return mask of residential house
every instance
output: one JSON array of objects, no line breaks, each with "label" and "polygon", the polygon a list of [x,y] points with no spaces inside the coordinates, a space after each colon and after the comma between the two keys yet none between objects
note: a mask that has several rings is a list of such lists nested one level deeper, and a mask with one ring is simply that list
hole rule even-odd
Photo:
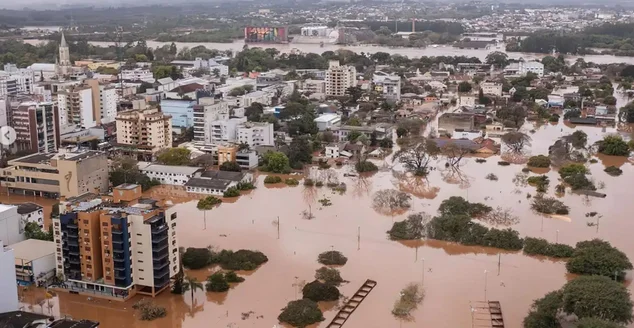
[{"label": "residential house", "polygon": [[185,185],[187,192],[206,194],[211,195],[222,196],[225,191],[231,187],[235,187],[240,182],[244,182],[251,181],[252,177],[251,173],[241,172],[217,171],[205,171],[198,177],[191,178]]},{"label": "residential house", "polygon": [[146,175],[151,179],[155,179],[161,182],[161,184],[183,186],[190,178],[194,177],[197,172],[201,171],[202,168],[186,166],[180,166],[162,165],[145,162],[138,162],[138,168],[141,173]]}]

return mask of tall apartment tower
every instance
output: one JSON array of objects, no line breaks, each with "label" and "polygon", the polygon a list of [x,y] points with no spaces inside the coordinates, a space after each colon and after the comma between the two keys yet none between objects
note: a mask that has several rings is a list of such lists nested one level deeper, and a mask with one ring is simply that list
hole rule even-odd
[{"label": "tall apartment tower", "polygon": [[117,143],[124,145],[130,145],[153,153],[164,148],[168,148],[172,146],[172,119],[170,115],[166,115],[157,109],[148,109],[144,110],[132,110],[119,112],[116,117],[117,139]]},{"label": "tall apartment tower", "polygon": [[346,89],[350,87],[355,86],[356,82],[356,68],[353,66],[344,65],[340,65],[339,60],[331,60],[329,63],[329,67],[326,73],[326,96],[344,96]]},{"label": "tall apartment tower", "polygon": [[51,102],[40,102],[29,101],[25,102],[15,102],[11,103],[10,112],[10,121],[9,125],[15,129],[17,137],[15,146],[18,151],[39,152],[54,152],[58,149],[60,141],[59,119],[57,103]]},{"label": "tall apartment tower", "polygon": [[94,194],[87,194],[60,202],[60,217],[53,220],[54,238],[57,245],[56,265],[58,273],[63,275],[70,290],[118,300],[126,300],[138,293],[153,297],[170,286],[170,279],[176,275],[179,269],[180,258],[176,233],[177,212],[173,208],[155,200],[141,198],[142,191],[140,185],[124,184],[114,188],[112,199],[104,200],[96,198]]}]

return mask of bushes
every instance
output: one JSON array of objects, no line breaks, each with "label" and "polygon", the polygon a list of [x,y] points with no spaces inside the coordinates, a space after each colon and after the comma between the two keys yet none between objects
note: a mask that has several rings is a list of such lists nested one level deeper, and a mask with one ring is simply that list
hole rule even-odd
[{"label": "bushes", "polygon": [[242,181],[237,183],[236,188],[241,191],[248,190],[256,189],[256,187],[253,182],[253,181]]},{"label": "bushes", "polygon": [[182,256],[182,263],[184,267],[191,269],[200,269],[210,264],[212,255],[212,252],[207,248],[193,248],[191,247],[186,249],[185,253]]},{"label": "bushes", "polygon": [[140,313],[141,320],[146,321],[151,321],[160,318],[165,317],[167,313],[166,309],[163,307],[155,305],[153,302],[147,299],[141,299],[132,306],[135,309]]},{"label": "bushes", "polygon": [[473,217],[481,216],[490,212],[492,208],[484,204],[480,203],[471,203],[467,201],[463,198],[459,196],[453,196],[445,200],[443,200],[438,210],[440,214],[463,215],[467,215]]},{"label": "bushes", "polygon": [[498,165],[503,166],[509,166],[510,164],[509,162],[505,161],[498,161]]},{"label": "bushes", "polygon": [[578,190],[582,189],[587,190],[597,190],[593,182],[589,180],[586,176],[590,171],[582,164],[569,164],[560,168],[559,173],[563,181],[570,185],[572,190]]},{"label": "bushes", "polygon": [[241,249],[235,252],[228,250],[224,250],[212,256],[211,263],[220,265],[224,270],[242,270],[249,271],[254,270],[259,266],[267,262],[268,258],[261,252]]},{"label": "bushes", "polygon": [[305,285],[302,290],[303,298],[312,300],[316,302],[323,301],[334,301],[340,298],[340,293],[338,289],[334,286],[330,284],[326,284],[316,280],[312,282]]},{"label": "bushes", "polygon": [[469,216],[462,214],[455,215],[451,214],[444,214],[433,218],[426,227],[428,238],[460,243],[466,245],[474,245],[494,247],[510,250],[518,250],[522,248],[523,242],[518,232],[511,229],[500,230],[495,228],[490,229],[472,221]]},{"label": "bushes", "polygon": [[631,262],[625,254],[605,241],[595,239],[590,241],[584,241],[577,243],[576,248],[571,258],[566,265],[568,272],[576,274],[593,275],[600,275],[610,277],[624,278],[625,271],[633,268]]},{"label": "bushes", "polygon": [[498,177],[494,174],[493,173],[489,173],[485,178],[492,181],[498,181]]},{"label": "bushes", "polygon": [[546,168],[550,167],[551,163],[550,159],[548,156],[542,155],[536,155],[538,156],[533,156],[529,158],[527,165],[533,167],[542,168]]},{"label": "bushes", "polygon": [[278,321],[289,324],[296,327],[304,327],[323,321],[324,319],[323,315],[316,302],[309,299],[302,299],[300,300],[290,301],[285,308],[282,309],[282,313],[278,317]]},{"label": "bushes", "polygon": [[540,255],[552,257],[557,258],[568,258],[572,256],[574,251],[573,247],[563,244],[552,244],[544,239],[538,238],[527,237],[524,241],[524,253],[530,255]]},{"label": "bushes", "polygon": [[240,192],[238,188],[236,187],[230,187],[223,193],[223,197],[227,197],[228,198],[232,197],[236,197],[240,196]]},{"label": "bushes", "polygon": [[267,184],[273,184],[280,183],[282,182],[282,178],[278,176],[267,176],[266,178],[265,176],[264,183]]},{"label": "bushes", "polygon": [[522,249],[523,245],[523,240],[519,236],[518,232],[509,228],[503,230],[492,228],[484,235],[482,246],[486,246],[509,250],[518,250]]},{"label": "bushes", "polygon": [[539,196],[534,197],[531,206],[532,209],[540,213],[546,214],[550,214],[567,215],[569,212],[569,207],[562,202],[552,197],[545,197],[541,195],[537,195]]},{"label": "bushes", "polygon": [[341,252],[337,251],[329,251],[319,254],[318,258],[318,262],[324,265],[344,265],[346,264],[348,259]]},{"label": "bushes", "polygon": [[543,175],[539,176],[533,176],[528,178],[527,181],[530,185],[532,185],[536,186],[537,192],[546,192],[549,184],[549,179],[546,175]]},{"label": "bushes", "polygon": [[598,146],[598,152],[606,155],[617,156],[628,156],[630,151],[628,144],[618,135],[607,135],[601,141],[597,142]]},{"label": "bushes", "polygon": [[395,303],[392,312],[395,316],[403,319],[407,319],[411,317],[411,311],[415,310],[420,302],[421,303],[424,298],[424,292],[420,286],[414,283],[410,284],[401,291],[399,299]]},{"label": "bushes", "polygon": [[210,292],[224,292],[228,291],[230,287],[225,277],[224,273],[220,272],[216,272],[207,278],[207,282],[205,286],[206,290]]},{"label": "bushes", "polygon": [[228,283],[239,283],[244,281],[246,279],[244,278],[239,276],[234,272],[236,271],[229,271],[225,273],[225,278]]},{"label": "bushes", "polygon": [[360,161],[355,164],[355,168],[359,173],[368,172],[373,172],[378,171],[378,167],[373,163],[369,161],[365,160],[366,161]]},{"label": "bushes", "polygon": [[293,178],[288,178],[285,180],[285,184],[291,186],[297,186],[299,183],[299,181]]},{"label": "bushes", "polygon": [[421,239],[423,236],[425,227],[423,223],[424,215],[423,213],[409,215],[407,219],[401,222],[394,222],[392,228],[388,232],[390,239],[395,240],[414,240]]},{"label": "bushes", "polygon": [[226,161],[222,163],[219,168],[220,171],[224,171],[241,172],[241,168],[239,164],[237,162],[233,161]]},{"label": "bushes", "polygon": [[313,180],[309,178],[305,178],[304,181],[304,186],[310,187],[314,186],[315,183],[314,180]]},{"label": "bushes", "polygon": [[486,159],[478,158],[474,161],[476,161],[476,163],[485,163],[486,161]]},{"label": "bushes", "polygon": [[321,280],[325,283],[330,285],[337,286],[344,282],[340,274],[339,270],[331,268],[325,266],[316,270],[315,279]]},{"label": "bushes", "polygon": [[567,283],[562,290],[562,304],[563,312],[570,314],[574,314],[580,319],[592,317],[618,323],[628,323],[632,321],[632,304],[629,293],[625,286],[606,277],[596,276],[581,276]]},{"label": "bushes", "polygon": [[577,328],[625,328],[625,326],[612,322],[596,318],[584,318],[578,321],[577,322]]},{"label": "bushes", "polygon": [[559,170],[560,177],[565,180],[567,176],[568,177],[573,175],[580,174],[584,175],[589,173],[588,169],[582,164],[574,163],[572,163],[561,167]]},{"label": "bushes", "polygon": [[612,176],[620,176],[623,172],[621,169],[614,166],[610,166],[603,169],[605,170],[603,171]]}]

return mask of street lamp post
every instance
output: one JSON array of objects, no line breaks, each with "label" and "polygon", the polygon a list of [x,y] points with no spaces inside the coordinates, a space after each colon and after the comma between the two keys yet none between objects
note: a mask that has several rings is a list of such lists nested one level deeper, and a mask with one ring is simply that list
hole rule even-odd
[{"label": "street lamp post", "polygon": [[422,285],[424,286],[425,269],[425,260],[426,259],[422,258]]},{"label": "street lamp post", "polygon": [[487,301],[487,275],[488,271],[486,269],[484,272],[485,278],[484,287],[484,291],[485,301]]},{"label": "street lamp post", "polygon": [[558,243],[558,240],[559,230],[556,230],[556,243]]}]

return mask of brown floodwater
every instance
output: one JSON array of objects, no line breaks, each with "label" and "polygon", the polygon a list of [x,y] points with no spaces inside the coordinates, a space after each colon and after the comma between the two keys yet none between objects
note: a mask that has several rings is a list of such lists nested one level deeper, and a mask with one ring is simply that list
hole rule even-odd
[{"label": "brown floodwater", "polygon": [[[629,185],[634,169],[628,158],[598,156],[598,162],[588,165],[595,181],[605,185],[601,191],[608,195],[604,199],[575,195],[568,190],[560,199],[571,208],[566,219],[539,215],[531,211],[527,194],[535,195],[535,187],[512,181],[525,165],[498,166],[499,156],[492,156],[484,163],[476,163],[474,158],[464,159],[460,170],[447,170],[442,159],[435,161],[428,178],[416,178],[401,174],[400,164],[393,164],[390,158],[375,161],[381,170],[372,176],[344,177],[350,167],[333,168],[331,173],[309,172],[310,177],[325,176],[345,183],[347,191],[343,193],[326,188],[263,184],[264,175],[258,176],[257,189],[207,212],[207,229],[203,231],[203,214],[196,209],[196,200],[202,196],[187,194],[182,188],[161,186],[148,193],[156,197],[173,200],[179,211],[178,233],[180,245],[184,247],[214,247],[220,249],[258,249],[269,257],[270,261],[253,272],[241,273],[246,279],[225,293],[207,293],[198,289],[194,294],[176,295],[165,292],[156,298],[157,303],[166,307],[168,316],[151,322],[140,321],[131,306],[139,297],[125,303],[90,300],[85,296],[61,294],[51,299],[53,314],[99,321],[104,328],[135,327],[147,328],[242,327],[272,327],[279,324],[276,318],[287,302],[300,297],[302,285],[313,280],[315,271],[321,266],[316,260],[319,253],[333,249],[341,251],[350,260],[339,270],[347,282],[339,290],[349,298],[367,278],[379,282],[347,322],[345,327],[470,327],[472,318],[470,305],[487,299],[500,301],[507,327],[519,327],[533,300],[561,287],[572,277],[566,273],[564,261],[483,247],[470,247],[434,240],[399,242],[388,240],[386,233],[394,222],[404,219],[408,214],[422,211],[434,215],[441,201],[451,196],[461,196],[473,202],[482,202],[494,207],[511,208],[520,221],[511,226],[525,236],[538,237],[573,245],[577,242],[594,238],[606,239],[634,260],[634,240],[630,237],[634,224],[628,214],[634,210],[631,200],[634,194]],[[547,154],[548,148],[556,139],[577,129],[585,130],[591,143],[604,135],[603,128],[544,124],[538,127],[527,122],[526,131],[536,129],[527,155]],[[411,282],[424,284],[426,298],[413,313],[413,320],[400,322],[390,314],[401,289]],[[412,194],[411,208],[405,213],[380,214],[373,208],[372,195],[382,189],[396,189]],[[334,316],[341,302],[321,304],[326,321],[312,327],[325,327]],[[554,195],[558,177],[557,171],[535,169],[527,175],[544,174],[551,178],[548,195]],[[609,165],[619,166],[624,172],[621,177],[612,177],[602,170]],[[186,272],[202,282],[215,268]],[[484,178],[491,172],[499,178],[496,182]],[[37,304],[35,297],[23,299],[26,304]],[[305,210],[313,214],[313,220],[304,219]],[[332,205],[324,206],[318,200],[329,199]],[[600,213],[595,218],[585,216],[591,211]],[[600,219],[598,228],[587,224],[596,222]],[[39,312],[40,305],[32,305],[34,311]],[[617,132],[613,127],[606,132]]]}]

